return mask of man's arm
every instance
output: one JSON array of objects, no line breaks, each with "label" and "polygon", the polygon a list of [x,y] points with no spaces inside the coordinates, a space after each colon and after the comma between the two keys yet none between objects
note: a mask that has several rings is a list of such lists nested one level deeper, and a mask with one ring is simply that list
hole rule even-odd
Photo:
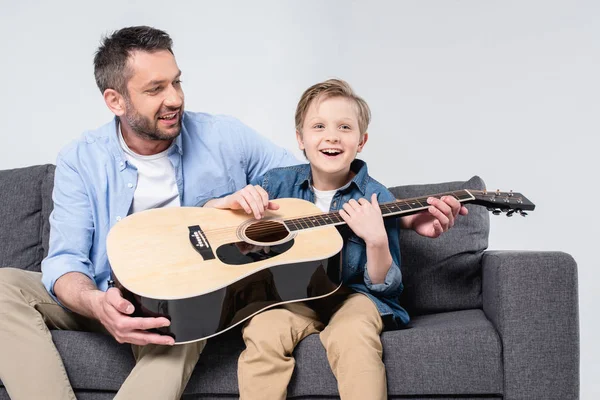
[{"label": "man's arm", "polygon": [[270,170],[274,168],[300,164],[302,163],[297,159],[287,150],[276,145],[247,126],[238,121],[236,128],[238,135],[240,148],[246,170],[247,178],[247,182],[251,183]]},{"label": "man's arm", "polygon": [[173,338],[143,331],[147,329],[168,326],[170,322],[165,318],[132,318],[127,315],[133,313],[133,305],[123,298],[119,290],[114,288],[105,292],[98,290],[94,279],[93,266],[89,258],[94,230],[91,205],[83,179],[74,167],[59,156],[55,173],[55,184],[53,193],[54,207],[50,220],[51,225],[49,254],[42,264],[42,280],[48,291],[59,303],[77,313],[87,317],[99,320],[118,341],[143,345],[148,343],[165,344],[173,344]]}]

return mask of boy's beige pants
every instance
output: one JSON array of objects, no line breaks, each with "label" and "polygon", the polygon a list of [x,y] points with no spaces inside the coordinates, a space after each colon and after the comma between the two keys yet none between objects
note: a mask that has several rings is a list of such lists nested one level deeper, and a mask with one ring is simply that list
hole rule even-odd
[{"label": "boy's beige pants", "polygon": [[[252,318],[242,330],[246,348],[240,356],[238,367],[238,377],[241,400],[278,400],[286,398],[288,384],[292,375],[295,363],[292,353],[295,347],[302,339],[311,334],[320,332],[320,339],[326,351],[330,366],[338,382],[338,390],[342,400],[382,400],[387,399],[387,391],[385,367],[382,361],[382,347],[380,336],[383,326],[382,320],[376,306],[367,296],[357,293],[350,294],[346,291],[317,301],[317,308],[311,301],[311,308],[304,303],[292,303],[279,308],[266,311]],[[322,312],[318,315],[313,308],[334,311]],[[322,320],[330,316],[329,323],[325,326]]]},{"label": "boy's beige pants", "polygon": [[[49,329],[92,331],[106,333],[102,325],[94,321],[65,310],[52,299],[41,282],[41,274],[12,268],[0,268],[0,379],[5,386],[12,400],[63,400],[76,398],[72,389],[61,358],[53,342]],[[116,399],[179,399],[205,345],[205,341],[183,345],[171,346],[131,346],[136,360],[136,365],[117,394]],[[94,357],[104,357],[104,354],[95,354]]]}]

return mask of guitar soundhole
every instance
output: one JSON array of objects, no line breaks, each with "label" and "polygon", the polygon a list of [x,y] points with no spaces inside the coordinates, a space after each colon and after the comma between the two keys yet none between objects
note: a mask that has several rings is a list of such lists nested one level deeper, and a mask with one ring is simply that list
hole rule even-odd
[{"label": "guitar soundhole", "polygon": [[268,244],[280,241],[284,239],[290,234],[283,224],[275,221],[257,221],[246,228],[244,233],[247,238],[255,242]]}]

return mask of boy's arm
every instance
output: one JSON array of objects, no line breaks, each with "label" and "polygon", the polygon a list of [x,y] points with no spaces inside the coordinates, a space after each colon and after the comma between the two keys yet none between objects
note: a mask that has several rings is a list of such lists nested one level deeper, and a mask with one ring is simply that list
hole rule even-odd
[{"label": "boy's arm", "polygon": [[[343,206],[343,210],[340,210],[340,214],[357,236],[361,237],[365,241],[367,257],[367,264],[365,270],[365,282],[370,290],[385,296],[397,295],[402,290],[400,267],[400,255],[398,231],[396,221],[392,219],[384,222],[377,199],[377,195],[373,194],[370,202],[364,199],[357,200],[351,200]],[[381,193],[382,201],[387,201],[385,194]]]}]

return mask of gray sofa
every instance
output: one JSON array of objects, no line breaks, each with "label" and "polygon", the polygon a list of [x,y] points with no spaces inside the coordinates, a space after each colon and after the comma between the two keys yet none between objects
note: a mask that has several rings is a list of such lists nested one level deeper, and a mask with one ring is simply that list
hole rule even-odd
[{"label": "gray sofa", "polygon": [[[467,218],[461,218],[454,228],[437,240],[427,239],[408,231],[401,233],[402,263],[405,285],[402,302],[413,317],[407,329],[384,332],[382,336],[390,399],[576,399],[579,395],[579,360],[577,266],[572,257],[562,252],[487,251],[489,224],[488,212],[482,207],[468,206],[470,213]],[[53,164],[0,171],[0,267],[15,267],[37,271],[48,248],[48,216],[52,209]],[[94,333],[53,330],[52,335],[66,366],[68,376],[80,399],[111,399],[134,364],[129,346],[119,344],[110,337]],[[238,329],[209,341],[185,392],[184,399],[220,399],[237,397],[236,360],[243,346]],[[300,344],[295,353],[297,364],[289,389],[290,399],[338,399],[336,385],[318,337],[313,334]],[[390,188],[397,197],[405,198],[463,188],[483,189],[481,178],[474,177],[468,181]],[[6,390],[0,381],[0,399],[9,399]]]}]

